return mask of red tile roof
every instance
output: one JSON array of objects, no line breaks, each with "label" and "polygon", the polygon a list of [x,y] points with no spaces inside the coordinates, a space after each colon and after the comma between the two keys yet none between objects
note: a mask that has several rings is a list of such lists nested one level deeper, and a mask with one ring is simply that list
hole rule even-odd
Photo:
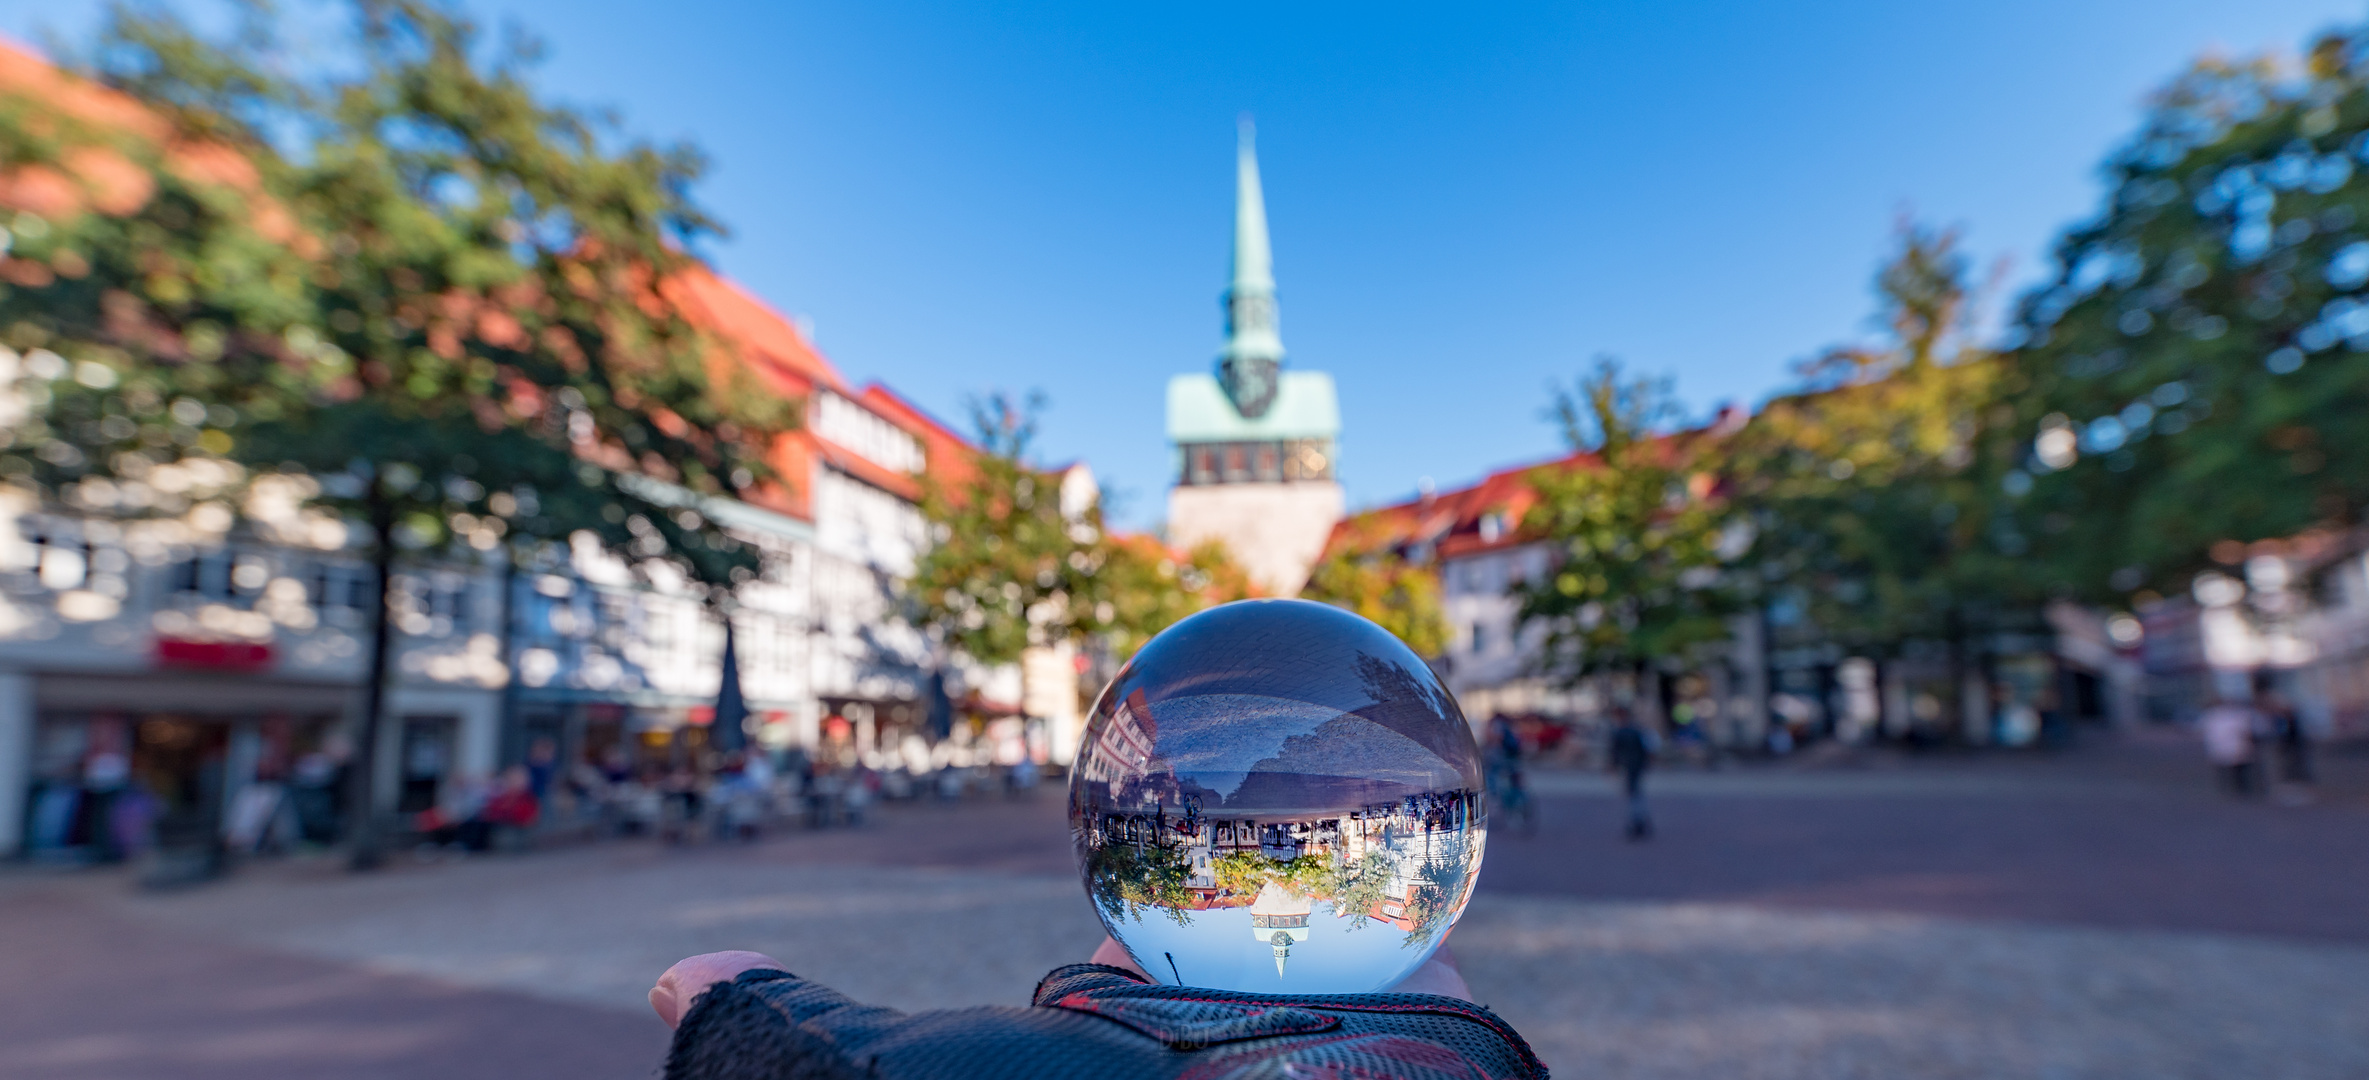
[{"label": "red tile roof", "polygon": [[978,451],[976,445],[907,399],[879,382],[867,385],[857,400],[910,433],[923,443],[929,477],[941,485],[958,485],[970,479],[976,472],[971,460]]},{"label": "red tile roof", "polygon": [[671,276],[660,290],[694,325],[716,336],[735,350],[746,365],[780,391],[801,396],[817,385],[845,392],[845,379],[780,313],[703,264],[695,263]]},{"label": "red tile roof", "polygon": [[[671,278],[663,290],[693,324],[718,338],[774,392],[803,399],[820,389],[838,393],[915,437],[923,445],[928,475],[942,483],[957,484],[969,477],[975,446],[914,404],[876,381],[857,392],[789,320],[730,280],[698,264]],[[799,519],[812,520],[811,476],[816,465],[828,466],[906,500],[919,500],[920,479],[872,460],[803,428],[781,437],[770,460],[780,482],[778,489],[762,493],[757,500]]]},{"label": "red tile roof", "polygon": [[[1556,459],[1499,470],[1473,485],[1351,515],[1336,524],[1325,549],[1326,556],[1350,551],[1401,550],[1421,544],[1432,545],[1435,556],[1445,560],[1534,541],[1520,526],[1538,497],[1530,478],[1541,471],[1597,467],[1599,459],[1593,452],[1578,452]],[[1651,445],[1667,453],[1676,453],[1694,440],[1723,437],[1737,431],[1748,416],[1736,408],[1726,407],[1706,426],[1654,438]],[[1492,514],[1499,515],[1494,539],[1484,538],[1483,519]]]},{"label": "red tile roof", "polygon": [[[1567,469],[1593,465],[1593,454],[1580,453],[1549,461],[1518,466],[1495,472],[1472,485],[1350,515],[1337,523],[1327,544],[1326,554],[1431,545],[1438,557],[1449,558],[1525,542],[1518,525],[1537,498],[1528,478],[1538,469]],[[1502,515],[1495,539],[1484,539],[1481,520],[1489,514]]]},{"label": "red tile roof", "polygon": [[24,47],[0,39],[0,98],[27,106],[19,120],[31,133],[68,135],[76,127],[103,134],[97,139],[70,138],[54,164],[37,161],[0,170],[0,206],[64,222],[87,209],[114,216],[130,215],[144,206],[156,191],[156,179],[147,166],[126,155],[124,148],[137,145],[140,153],[158,153],[163,168],[186,183],[234,190],[248,207],[250,224],[269,241],[290,245],[309,258],[319,248],[316,239],[302,233],[287,208],[263,192],[259,171],[246,156],[223,143],[186,138],[168,120],[131,96],[63,71]]}]

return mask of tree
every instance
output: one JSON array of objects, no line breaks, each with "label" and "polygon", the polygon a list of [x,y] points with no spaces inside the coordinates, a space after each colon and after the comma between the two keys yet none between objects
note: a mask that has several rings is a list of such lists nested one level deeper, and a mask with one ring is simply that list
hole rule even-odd
[{"label": "tree", "polygon": [[2025,299],[2018,322],[2023,346],[2012,355],[2019,439],[2005,483],[2051,587],[2064,594],[2111,602],[2145,590],[2178,591],[2201,569],[2242,558],[2250,542],[2357,525],[2369,505],[2369,368],[2356,355],[2369,345],[2369,195],[2357,171],[2369,142],[2369,96],[2359,35],[2343,32],[2318,39],[2302,63],[2201,61],[2161,91],[2139,133],[2106,164],[2111,191],[2097,219],[2066,234],[2056,247],[2057,278]]},{"label": "tree", "polygon": [[1099,501],[1064,507],[1058,478],[1028,463],[1044,399],[1039,394],[1018,401],[1000,393],[972,405],[978,447],[966,479],[952,484],[928,482],[921,505],[933,540],[909,586],[922,623],[936,628],[950,645],[979,664],[1016,663],[1027,648],[1100,643],[1121,661],[1161,628],[1209,604],[1249,594],[1248,578],[1217,545],[1205,545],[1181,560],[1152,538],[1113,536],[1105,526]]},{"label": "tree", "polygon": [[2019,565],[2026,543],[2005,510],[1999,485],[2008,417],[2006,370],[1997,356],[1971,342],[1966,314],[1973,304],[1956,235],[1902,221],[1894,251],[1875,278],[1883,340],[1874,346],[1831,349],[1803,367],[1804,387],[1771,401],[1730,441],[1729,458],[1736,500],[1751,512],[1759,534],[1752,570],[1772,595],[1776,629],[1890,657],[1918,640],[1945,644],[1954,687],[1963,683],[1972,643],[1984,632],[2036,624],[2042,598]]},{"label": "tree", "polygon": [[533,50],[520,44],[482,64],[476,27],[461,17],[413,0],[364,0],[355,6],[351,61],[312,78],[278,48],[262,8],[227,42],[210,41],[169,16],[119,8],[99,40],[94,73],[146,107],[112,128],[71,112],[22,109],[0,116],[9,168],[110,178],[123,193],[88,200],[54,223],[20,215],[0,315],[10,345],[59,359],[29,390],[38,415],[12,430],[0,470],[84,508],[127,511],[118,494],[155,469],[195,458],[231,462],[240,476],[293,471],[322,478],[320,499],[358,517],[371,539],[381,588],[358,757],[356,865],[376,862],[370,761],[384,704],[398,548],[437,549],[459,534],[548,541],[586,533],[630,560],[664,560],[719,592],[752,571],[755,556],[697,513],[698,499],[754,491],[768,438],[795,416],[788,404],[746,392],[736,367],[684,320],[668,298],[670,278],[691,264],[682,246],[715,228],[686,198],[700,167],[695,152],[631,143],[605,150],[600,128],[578,112],[541,103],[522,75]]},{"label": "tree", "polygon": [[1105,546],[1091,558],[1100,565],[1093,584],[1098,616],[1087,629],[1088,638],[1110,661],[1122,663],[1155,635],[1180,619],[1214,605],[1261,595],[1256,585],[1220,540],[1207,540],[1180,556],[1150,534],[1111,534]]},{"label": "tree", "polygon": [[1889,336],[1876,347],[1832,349],[1804,367],[1804,388],[1771,401],[1732,441],[1730,459],[1738,499],[1753,511],[1761,534],[1756,561],[1762,579],[1789,590],[1822,630],[1848,644],[1889,648],[1911,638],[1962,635],[1971,610],[2029,601],[2004,562],[2024,553],[2012,523],[1998,518],[1996,439],[2005,404],[2002,366],[1995,355],[1970,343],[1964,314],[1971,302],[1955,234],[1901,223],[1895,252],[1876,277],[1879,317]]},{"label": "tree", "polygon": [[1440,584],[1435,570],[1412,563],[1403,553],[1384,545],[1350,542],[1328,553],[1312,572],[1301,598],[1334,604],[1383,626],[1421,657],[1438,657],[1447,650],[1449,632],[1442,609]]},{"label": "tree", "polygon": [[1539,468],[1528,476],[1538,500],[1526,514],[1522,528],[1550,544],[1553,560],[1546,575],[1517,587],[1522,622],[1541,621],[1547,628],[1545,664],[1570,680],[1601,672],[1627,672],[1642,677],[1658,662],[1682,657],[1691,647],[1725,637],[1725,618],[1737,608],[1736,587],[1727,569],[1750,542],[1750,534],[1727,508],[1714,455],[1719,432],[1666,432],[1678,414],[1666,381],[1629,377],[1615,359],[1601,358],[1571,391],[1558,391],[1553,410],[1572,446],[1589,456],[1575,463]]}]

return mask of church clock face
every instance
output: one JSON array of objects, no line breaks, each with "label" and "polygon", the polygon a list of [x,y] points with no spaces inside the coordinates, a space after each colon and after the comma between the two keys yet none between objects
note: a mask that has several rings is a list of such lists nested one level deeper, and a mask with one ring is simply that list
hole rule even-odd
[{"label": "church clock face", "polygon": [[1225,368],[1227,389],[1239,412],[1247,418],[1256,418],[1263,415],[1272,404],[1278,390],[1279,370],[1275,361],[1263,358],[1239,358],[1226,361]]}]

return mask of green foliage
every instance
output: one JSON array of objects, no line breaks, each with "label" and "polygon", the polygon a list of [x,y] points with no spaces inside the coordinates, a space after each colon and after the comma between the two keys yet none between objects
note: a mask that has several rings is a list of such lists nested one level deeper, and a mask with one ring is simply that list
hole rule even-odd
[{"label": "green foliage", "polygon": [[276,42],[263,8],[227,43],[208,40],[165,13],[117,8],[99,42],[96,75],[136,95],[170,124],[166,134],[68,123],[21,98],[0,116],[0,151],[13,163],[102,146],[131,160],[155,193],[129,207],[98,207],[49,224],[21,215],[0,303],[0,333],[12,347],[61,356],[65,372],[29,387],[38,414],[0,445],[0,470],[87,505],[109,485],[190,455],[326,476],[325,493],[374,522],[475,520],[503,533],[554,538],[585,529],[628,556],[674,560],[698,580],[722,586],[753,569],[754,556],[697,515],[677,491],[726,496],[758,481],[764,435],[789,423],[787,406],[716,383],[714,350],[665,300],[660,283],[687,263],[679,245],[712,227],[685,196],[700,167],[695,153],[630,144],[610,152],[581,114],[539,102],[521,74],[529,53],[515,49],[484,65],[474,25],[429,4],[367,0],[355,6],[353,53],[340,74],[306,82]]},{"label": "green foliage", "polygon": [[923,623],[936,627],[955,648],[982,664],[1011,663],[1028,647],[1100,641],[1122,659],[1167,625],[1210,604],[1248,594],[1247,578],[1216,545],[1205,545],[1180,562],[1153,540],[1112,536],[1104,526],[1100,504],[1063,508],[1058,478],[1027,463],[1043,398],[1014,399],[998,394],[974,405],[973,418],[980,447],[961,482],[927,484],[922,504],[933,538],[909,586]]},{"label": "green foliage", "polygon": [[2003,363],[1995,356],[1965,343],[1963,313],[1971,306],[1955,235],[1903,224],[1896,253],[1876,276],[1880,321],[1892,334],[1881,347],[1831,350],[1803,368],[1807,389],[1775,399],[1724,445],[1724,469],[1738,505],[1750,511],[1756,524],[1755,577],[1787,597],[1783,609],[1804,613],[1822,634],[1854,647],[1890,648],[1910,638],[1955,639],[2037,608],[2038,599],[2011,564],[2024,550],[2013,522],[1999,516],[1999,419],[2007,414]]},{"label": "green foliage", "polygon": [[1247,572],[1235,563],[1222,542],[1209,539],[1180,558],[1152,536],[1110,536],[1107,543],[1089,558],[1099,568],[1092,583],[1096,617],[1082,631],[1122,663],[1153,636],[1184,617],[1213,605],[1259,595]]},{"label": "green foliage", "polygon": [[921,505],[933,532],[910,586],[925,623],[939,628],[950,644],[981,664],[1015,663],[1025,649],[1072,639],[1092,616],[1091,579],[1100,567],[1093,559],[1102,541],[1098,507],[1065,515],[1057,478],[1037,470],[1025,460],[1035,435],[1041,396],[1018,402],[999,394],[973,405],[973,419],[981,451],[971,457],[968,481],[955,485],[930,482]]},{"label": "green foliage", "polygon": [[1109,919],[1140,922],[1145,908],[1157,910],[1180,925],[1191,925],[1190,905],[1196,898],[1187,886],[1191,871],[1190,861],[1181,846],[1163,837],[1141,845],[1114,841],[1094,844],[1088,856],[1085,872],[1091,896]]},{"label": "green foliage", "polygon": [[1421,657],[1436,657],[1447,651],[1449,632],[1441,606],[1441,589],[1435,570],[1416,565],[1389,547],[1345,545],[1335,550],[1315,567],[1300,597],[1334,604],[1382,625]]},{"label": "green foliage", "polygon": [[2369,504],[2369,367],[2359,356],[2369,340],[2369,192],[2360,170],[2369,141],[2369,85],[2357,39],[2335,34],[2316,43],[2301,71],[2267,62],[2203,61],[2160,93],[2138,138],[2109,162],[2110,196],[2100,217],[2059,242],[2059,278],[2027,299],[2021,315],[2026,344],[2012,358],[2017,395],[2016,517],[2056,590],[2106,600],[2144,588],[2180,590],[2216,548],[2358,523]]},{"label": "green foliage", "polygon": [[1705,433],[1661,434],[1676,412],[1666,382],[1627,378],[1618,362],[1604,357],[1573,391],[1558,393],[1555,411],[1573,445],[1594,457],[1577,467],[1541,467],[1528,478],[1539,499],[1526,515],[1522,528],[1550,543],[1556,560],[1543,578],[1517,587],[1522,621],[1541,620],[1548,627],[1547,661],[1568,678],[1609,670],[1628,671],[1726,635],[1724,619],[1739,607],[1728,566],[1750,539],[1717,491],[1714,439]]},{"label": "green foliage", "polygon": [[1234,850],[1215,855],[1211,861],[1213,874],[1220,892],[1241,896],[1254,896],[1270,883],[1279,885],[1296,894],[1316,899],[1328,899],[1331,895],[1329,887],[1335,876],[1331,860],[1314,855],[1301,855],[1287,860],[1269,857],[1256,850]]},{"label": "green foliage", "polygon": [[1326,878],[1319,890],[1307,894],[1327,899],[1336,913],[1350,913],[1357,916],[1348,927],[1353,931],[1368,926],[1367,917],[1390,898],[1391,879],[1397,868],[1397,861],[1386,841],[1367,847],[1363,859],[1352,860],[1340,849],[1335,850],[1326,866]]},{"label": "green foliage", "polygon": [[1445,928],[1450,919],[1461,910],[1469,884],[1458,864],[1449,861],[1435,860],[1422,864],[1415,880],[1410,882],[1406,905],[1406,916],[1411,924],[1403,940],[1410,945],[1430,939]]}]

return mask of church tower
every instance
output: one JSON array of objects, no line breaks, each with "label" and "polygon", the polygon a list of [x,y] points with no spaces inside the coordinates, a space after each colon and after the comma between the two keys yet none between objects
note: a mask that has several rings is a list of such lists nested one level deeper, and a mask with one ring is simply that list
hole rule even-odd
[{"label": "church tower", "polygon": [[1222,297],[1226,338],[1213,373],[1174,376],[1167,387],[1167,433],[1175,452],[1175,473],[1168,503],[1168,538],[1175,547],[1190,548],[1215,538],[1265,591],[1294,596],[1303,586],[1346,502],[1335,472],[1339,411],[1333,381],[1323,372],[1284,370],[1272,256],[1252,128],[1246,117],[1241,128],[1237,158],[1237,197],[1231,284]]}]

